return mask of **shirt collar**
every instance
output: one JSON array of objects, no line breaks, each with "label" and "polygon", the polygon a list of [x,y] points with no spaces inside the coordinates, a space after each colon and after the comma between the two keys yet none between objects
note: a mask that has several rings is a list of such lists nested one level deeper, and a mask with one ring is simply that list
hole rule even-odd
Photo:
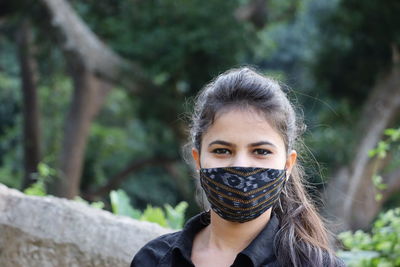
[{"label": "shirt collar", "polygon": [[172,248],[174,253],[179,251],[184,258],[189,262],[191,262],[191,253],[194,239],[197,233],[202,229],[207,226],[210,222],[209,212],[204,212],[195,216],[188,220],[183,229],[181,234],[175,243]]},{"label": "shirt collar", "polygon": [[274,259],[275,257],[274,247],[274,242],[275,236],[279,228],[279,220],[276,215],[272,213],[271,217],[267,224],[264,228],[248,246],[243,251],[238,254],[240,255],[244,255],[248,257],[252,262],[254,266],[260,266],[264,263]]},{"label": "shirt collar", "polygon": [[[238,254],[238,257],[246,257],[250,259],[254,266],[259,266],[263,263],[274,257],[274,239],[279,227],[279,221],[276,215],[272,214],[270,220],[264,228],[250,244],[243,251]],[[210,218],[209,213],[203,212],[189,219],[185,225],[180,236],[172,247],[173,253],[179,252],[188,262],[191,262],[191,254],[194,238],[196,234],[210,223]]]}]

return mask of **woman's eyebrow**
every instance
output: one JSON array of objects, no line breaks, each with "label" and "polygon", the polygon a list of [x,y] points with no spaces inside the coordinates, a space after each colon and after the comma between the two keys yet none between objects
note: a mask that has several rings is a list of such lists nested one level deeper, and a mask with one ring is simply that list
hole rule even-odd
[{"label": "woman's eyebrow", "polygon": [[211,145],[217,144],[227,146],[232,146],[230,147],[234,146],[232,143],[220,140],[216,140],[214,141],[210,143],[209,143],[208,147],[213,146]]},{"label": "woman's eyebrow", "polygon": [[265,145],[269,145],[275,147],[277,146],[272,143],[267,141],[261,141],[259,142],[249,144],[249,147],[253,147]]}]

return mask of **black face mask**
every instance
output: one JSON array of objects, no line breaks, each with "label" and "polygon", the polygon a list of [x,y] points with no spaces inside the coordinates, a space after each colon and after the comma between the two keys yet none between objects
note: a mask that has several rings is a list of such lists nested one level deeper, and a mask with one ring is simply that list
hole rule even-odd
[{"label": "black face mask", "polygon": [[204,190],[214,212],[224,219],[230,221],[243,223],[255,219],[273,206],[278,199],[286,181],[286,169],[255,168],[253,167],[227,167],[223,168],[200,168],[200,179],[201,185]]}]

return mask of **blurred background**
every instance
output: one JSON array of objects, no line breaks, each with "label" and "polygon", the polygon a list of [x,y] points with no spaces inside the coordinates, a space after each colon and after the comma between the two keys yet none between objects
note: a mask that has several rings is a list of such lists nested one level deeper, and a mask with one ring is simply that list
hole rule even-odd
[{"label": "blurred background", "polygon": [[400,204],[400,159],[399,155],[400,125],[400,0],[291,0],[207,0],[45,0],[35,1],[15,0],[0,2],[0,183],[33,194],[43,195],[48,194],[73,199],[79,196],[82,201],[101,202],[105,209],[112,210],[111,192],[128,201],[129,211],[134,217],[148,207],[175,206],[182,201],[187,202],[186,219],[200,211],[194,200],[194,186],[191,166],[184,162],[182,148],[187,141],[188,115],[193,107],[193,98],[205,83],[228,68],[249,65],[283,82],[290,98],[303,112],[308,127],[304,137],[305,146],[300,153],[306,170],[311,192],[324,215],[338,222],[338,230],[370,230],[373,222],[382,211],[392,210]]}]

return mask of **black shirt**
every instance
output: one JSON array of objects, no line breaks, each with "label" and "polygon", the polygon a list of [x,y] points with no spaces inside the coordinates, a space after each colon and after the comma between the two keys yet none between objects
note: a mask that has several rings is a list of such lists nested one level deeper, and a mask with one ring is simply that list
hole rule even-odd
[{"label": "black shirt", "polygon": [[[205,213],[201,213],[188,221],[182,231],[163,235],[149,242],[142,248],[138,252],[133,259],[130,267],[193,267],[194,265],[191,259],[192,246],[194,238],[198,232],[209,224],[209,214]],[[267,225],[249,245],[237,255],[231,267],[279,267],[273,248],[274,248],[273,242],[275,235],[279,228],[279,221],[275,215],[272,215]],[[345,266],[339,261],[337,266]]]}]

